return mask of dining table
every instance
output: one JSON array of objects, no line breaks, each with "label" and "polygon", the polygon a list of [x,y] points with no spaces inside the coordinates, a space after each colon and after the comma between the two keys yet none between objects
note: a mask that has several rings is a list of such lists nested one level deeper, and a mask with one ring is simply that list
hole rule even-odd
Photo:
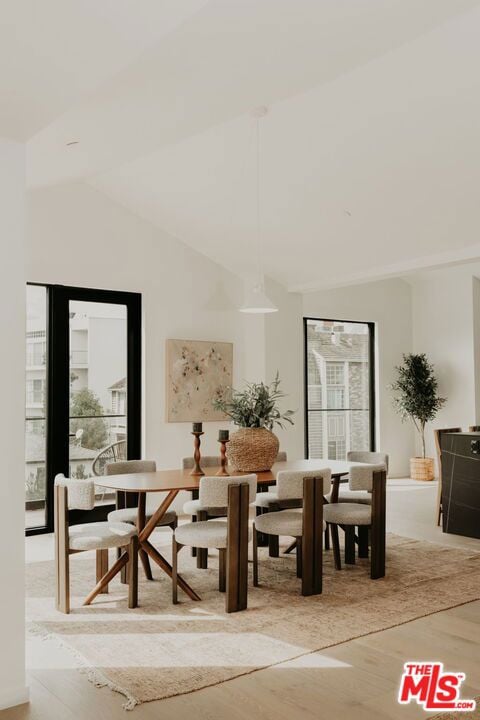
[{"label": "dining table", "polygon": [[[137,525],[139,537],[139,555],[144,567],[148,566],[146,559],[148,555],[170,578],[172,574],[172,566],[151,542],[150,537],[160,521],[172,504],[179,492],[198,490],[202,476],[192,474],[190,469],[174,468],[176,469],[163,469],[152,472],[131,473],[99,477],[96,481],[97,485],[117,492],[134,493],[138,498]],[[267,486],[275,484],[277,473],[282,470],[295,471],[309,471],[330,468],[332,480],[331,502],[338,501],[339,486],[348,474],[351,466],[362,464],[339,460],[304,459],[300,460],[276,462],[269,471],[257,472],[257,486],[260,491]],[[146,493],[164,493],[157,508],[147,521],[146,516]],[[182,576],[178,575],[178,586],[193,600],[201,600],[198,595]],[[208,467],[207,476],[214,476],[222,471],[220,467]],[[231,475],[239,476],[248,474],[232,470]]]}]

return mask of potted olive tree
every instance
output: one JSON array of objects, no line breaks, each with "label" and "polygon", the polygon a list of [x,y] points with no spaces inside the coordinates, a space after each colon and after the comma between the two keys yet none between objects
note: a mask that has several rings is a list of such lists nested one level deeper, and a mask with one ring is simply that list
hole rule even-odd
[{"label": "potted olive tree", "polygon": [[282,412],[279,407],[279,402],[285,395],[279,390],[280,380],[278,372],[273,382],[269,385],[262,383],[246,383],[245,388],[241,391],[228,388],[223,396],[213,402],[215,409],[223,411],[240,428],[231,435],[227,448],[227,457],[234,470],[249,472],[257,472],[269,470],[275,461],[279,447],[279,441],[277,437],[272,431],[275,425],[284,428],[284,422],[294,425],[292,418],[294,411],[290,410]]},{"label": "potted olive tree", "polygon": [[438,382],[434,373],[434,367],[428,360],[425,354],[409,354],[403,356],[403,364],[396,368],[398,375],[397,380],[391,385],[391,389],[395,394],[393,400],[395,407],[403,420],[411,420],[419,434],[421,442],[422,453],[420,457],[410,458],[410,470],[411,478],[417,480],[434,480],[434,458],[426,457],[425,440],[425,427],[427,422],[432,422],[447,399],[437,396]]}]

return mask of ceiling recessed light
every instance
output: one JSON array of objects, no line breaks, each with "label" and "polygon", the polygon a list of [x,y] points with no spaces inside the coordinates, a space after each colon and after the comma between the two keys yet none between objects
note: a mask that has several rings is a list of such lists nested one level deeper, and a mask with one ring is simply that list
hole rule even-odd
[{"label": "ceiling recessed light", "polygon": [[74,146],[80,143],[79,142],[78,140],[74,140],[66,143],[66,145],[67,147]]}]

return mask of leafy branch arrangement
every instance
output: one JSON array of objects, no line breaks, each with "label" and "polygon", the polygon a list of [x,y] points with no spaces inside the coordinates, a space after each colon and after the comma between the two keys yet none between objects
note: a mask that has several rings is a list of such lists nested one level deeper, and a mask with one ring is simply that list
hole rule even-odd
[{"label": "leafy branch arrangement", "polygon": [[213,405],[215,409],[223,412],[232,419],[237,426],[247,428],[265,428],[271,431],[276,424],[284,430],[284,422],[293,425],[292,415],[296,411],[289,410],[281,412],[277,403],[286,395],[279,389],[280,383],[278,371],[272,384],[267,385],[263,383],[246,383],[245,389],[240,391],[228,387],[223,396],[214,400]]},{"label": "leafy branch arrangement", "polygon": [[403,356],[403,364],[396,368],[399,377],[389,388],[396,394],[393,399],[394,405],[403,420],[411,419],[420,435],[422,446],[422,457],[425,458],[425,426],[427,422],[432,421],[447,400],[437,395],[438,383],[434,373],[434,366],[429,363],[425,354],[409,354]]}]

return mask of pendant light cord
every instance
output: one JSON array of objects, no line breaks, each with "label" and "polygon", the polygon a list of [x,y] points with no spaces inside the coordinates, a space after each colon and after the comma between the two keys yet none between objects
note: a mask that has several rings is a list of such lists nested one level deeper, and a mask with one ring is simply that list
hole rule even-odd
[{"label": "pendant light cord", "polygon": [[257,249],[257,284],[262,290],[264,283],[262,269],[262,255],[261,238],[260,215],[260,119],[258,116],[256,119],[256,201]]}]

